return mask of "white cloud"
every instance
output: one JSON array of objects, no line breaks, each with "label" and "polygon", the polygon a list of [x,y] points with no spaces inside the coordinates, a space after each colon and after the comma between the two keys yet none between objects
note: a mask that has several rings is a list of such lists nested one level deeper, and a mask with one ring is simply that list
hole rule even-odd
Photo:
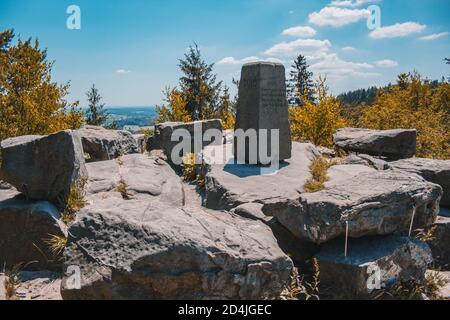
[{"label": "white cloud", "polygon": [[233,57],[226,57],[217,62],[218,65],[242,65],[246,63],[254,62],[259,61],[266,61],[276,63],[284,63],[284,61],[280,59],[273,57],[272,57],[265,59],[260,59],[259,57],[255,56],[251,56],[241,59],[237,59]]},{"label": "white cloud", "polygon": [[314,12],[309,15],[309,22],[316,25],[320,26],[324,26],[339,27],[349,24],[357,22],[370,16],[370,11],[366,9],[353,9],[334,7],[325,7],[318,12]]},{"label": "white cloud", "polygon": [[375,3],[382,1],[380,0],[353,0],[355,1],[349,0],[333,0],[329,5],[329,6],[338,7],[350,7],[352,8],[359,7],[366,4]]},{"label": "white cloud", "polygon": [[420,40],[427,41],[432,41],[440,38],[449,35],[449,32],[443,32],[441,33],[428,35],[428,36],[421,37]]},{"label": "white cloud", "polygon": [[130,72],[132,71],[123,69],[119,69],[115,71],[117,72],[115,73],[120,74],[125,74],[132,73]]},{"label": "white cloud", "polygon": [[356,50],[355,48],[350,46],[345,46],[347,47],[344,47],[340,50],[348,52],[356,51]]},{"label": "white cloud", "polygon": [[366,63],[352,62],[343,60],[338,57],[337,54],[329,54],[322,60],[312,65],[311,66],[311,70],[319,74],[324,74],[330,76],[334,78],[338,77],[338,78],[347,76],[358,77],[364,77],[379,76],[379,73],[367,72],[375,67],[373,65]]},{"label": "white cloud", "polygon": [[398,62],[392,60],[387,59],[383,60],[379,60],[375,62],[375,65],[379,67],[388,68],[390,68],[398,66]]},{"label": "white cloud", "polygon": [[301,53],[309,59],[317,59],[325,55],[329,50],[331,46],[331,42],[327,40],[307,39],[299,39],[294,41],[288,42],[282,42],[275,45],[269,49],[265,51],[265,55],[273,57],[292,57],[297,55]]},{"label": "white cloud", "polygon": [[423,31],[426,27],[426,25],[422,25],[415,22],[407,22],[405,23],[398,23],[394,25],[379,28],[374,30],[370,33],[370,37],[377,39],[389,38],[404,37],[415,33],[419,33]]},{"label": "white cloud", "polygon": [[246,57],[242,59],[236,59],[233,57],[226,57],[217,62],[218,65],[238,65],[246,63],[258,61],[260,59],[256,56],[249,56],[251,57]]},{"label": "white cloud", "polygon": [[281,33],[284,35],[286,35],[300,37],[312,37],[316,35],[317,31],[311,27],[307,26],[296,26],[298,27],[294,27],[286,29]]}]

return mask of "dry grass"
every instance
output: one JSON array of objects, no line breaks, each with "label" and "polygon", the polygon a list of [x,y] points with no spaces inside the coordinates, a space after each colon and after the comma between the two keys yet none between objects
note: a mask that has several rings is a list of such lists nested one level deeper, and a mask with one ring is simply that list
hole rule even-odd
[{"label": "dry grass", "polygon": [[447,280],[438,273],[439,272],[431,271],[426,277],[424,282],[411,281],[407,282],[399,282],[390,287],[385,289],[375,290],[372,294],[372,298],[376,300],[419,300],[428,299],[435,300],[439,299],[439,291],[447,284]]},{"label": "dry grass", "polygon": [[129,193],[128,192],[128,185],[124,182],[126,181],[120,180],[117,186],[116,187],[116,191],[119,192],[124,200],[130,200],[131,198]]},{"label": "dry grass", "polygon": [[325,187],[324,183],[328,181],[327,171],[330,167],[336,164],[336,162],[327,159],[322,157],[319,157],[312,161],[310,166],[310,170],[312,178],[307,181],[304,186],[304,190],[309,193],[317,192],[323,190]]},{"label": "dry grass", "polygon": [[5,287],[6,299],[8,300],[12,300],[16,298],[16,291],[17,287],[21,284],[20,272],[23,267],[23,263],[21,263],[16,265],[12,268],[10,270],[6,270],[5,273]]},{"label": "dry grass", "polygon": [[70,188],[70,191],[65,208],[61,211],[61,218],[63,222],[67,224],[71,222],[75,219],[76,213],[86,206],[85,193],[85,187],[87,180],[86,178],[82,178],[75,184]]},{"label": "dry grass", "polygon": [[59,257],[62,253],[66,247],[67,243],[67,238],[68,237],[49,234],[49,238],[45,239],[44,240],[44,241],[48,246],[51,252],[54,256],[55,257]]},{"label": "dry grass", "polygon": [[196,180],[197,178],[196,161],[196,157],[194,153],[187,153],[182,159],[182,174],[184,181],[188,182],[192,182]]},{"label": "dry grass", "polygon": [[312,269],[313,273],[310,282],[306,281],[304,276],[300,276],[296,267],[294,269],[290,284],[283,291],[280,298],[283,300],[320,300],[320,292],[319,288],[320,284],[320,272],[318,260],[315,257],[312,261]]}]

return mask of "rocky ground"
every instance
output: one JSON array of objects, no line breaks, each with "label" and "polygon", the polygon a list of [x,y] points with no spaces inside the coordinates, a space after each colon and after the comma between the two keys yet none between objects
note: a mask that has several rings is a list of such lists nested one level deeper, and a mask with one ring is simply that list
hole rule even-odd
[{"label": "rocky ground", "polygon": [[[412,158],[415,148],[415,131],[392,130],[388,132],[352,129],[341,130],[335,134],[335,145],[347,152],[347,156],[337,157],[335,151],[305,143],[292,143],[292,157],[274,168],[232,163],[230,133],[210,145],[202,145],[204,163],[194,168],[206,184],[199,186],[182,180],[180,167],[167,159],[175,144],[167,142],[167,136],[180,126],[190,131],[193,124],[168,123],[155,128],[155,136],[137,141],[126,132],[90,127],[77,131],[65,131],[48,136],[27,136],[1,141],[3,160],[0,173],[0,219],[0,262],[9,278],[20,279],[14,286],[16,299],[278,299],[291,287],[295,266],[308,277],[313,259],[319,263],[322,291],[333,288],[347,298],[372,298],[368,283],[375,270],[385,288],[411,283],[417,286],[428,282],[430,269],[440,270],[440,275],[448,280],[450,224],[445,207],[450,191],[450,161]],[[323,187],[313,193],[304,186],[314,177],[311,168],[315,160],[324,158],[331,163]],[[439,297],[449,298],[448,285],[439,287]],[[221,129],[218,121],[208,121],[203,128]],[[79,283],[73,282],[73,272],[78,273]],[[340,298],[332,295],[324,298]]]}]

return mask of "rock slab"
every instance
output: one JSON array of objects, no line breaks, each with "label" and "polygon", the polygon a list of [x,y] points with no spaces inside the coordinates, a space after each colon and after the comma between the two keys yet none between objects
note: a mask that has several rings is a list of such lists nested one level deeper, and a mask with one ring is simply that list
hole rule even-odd
[{"label": "rock slab", "polygon": [[63,223],[59,220],[59,213],[55,206],[48,202],[44,201],[35,202],[26,200],[23,196],[16,196],[16,197],[6,200],[0,202],[0,266],[10,268],[22,263],[22,268],[31,268],[35,269],[44,268],[54,268],[62,263],[59,261],[55,261],[54,256],[49,247],[47,241],[52,235],[62,237],[66,237],[66,228]]},{"label": "rock slab", "polygon": [[359,128],[344,128],[338,130],[333,136],[334,145],[344,150],[356,152],[377,156],[384,156],[395,159],[400,159],[413,157],[416,152],[416,145],[417,131],[415,130],[398,129],[388,130],[375,130]]},{"label": "rock slab", "polygon": [[425,159],[423,158],[412,158],[410,159],[405,159],[389,163],[389,164],[393,169],[405,171],[410,173],[417,174],[421,176],[426,180],[434,183],[440,185],[443,189],[443,196],[441,200],[440,204],[444,206],[450,206],[450,160]]},{"label": "rock slab", "polygon": [[0,170],[0,178],[14,186],[19,191],[31,199],[38,200],[47,200],[57,205],[64,205],[70,192],[70,188],[78,181],[86,176],[85,162],[80,137],[76,131],[67,130],[46,136],[22,136],[1,141],[1,150],[3,159]]},{"label": "rock slab", "polygon": [[450,270],[450,218],[446,217],[438,217],[436,222],[431,228],[431,238],[426,241],[431,248],[436,265],[445,270]]},{"label": "rock slab", "polygon": [[[291,158],[291,135],[288,117],[288,105],[286,95],[285,68],[282,64],[271,63],[267,62],[247,63],[242,68],[239,89],[239,99],[237,105],[236,130],[241,129],[245,132],[250,129],[256,131],[256,141],[245,141],[243,150],[239,151],[237,142],[234,151],[236,158],[251,164],[266,163],[259,153],[260,147],[264,145],[263,155],[268,153],[273,155],[277,150],[279,160],[283,160]],[[278,141],[274,140],[278,145],[278,149],[271,142],[272,133],[269,130],[279,130]],[[260,130],[266,131],[266,141],[261,134]],[[254,162],[250,155],[252,149],[255,153]],[[237,154],[244,152],[245,149],[245,154]]]},{"label": "rock slab", "polygon": [[316,257],[319,263],[321,286],[326,289],[333,289],[334,293],[338,292],[346,299],[355,298],[359,299],[370,298],[370,294],[373,290],[391,286],[400,281],[405,282],[413,280],[420,283],[424,278],[428,266],[433,261],[430,249],[427,244],[414,238],[394,236],[386,237],[371,237],[349,241],[348,246],[348,256],[344,256],[344,240],[340,239],[325,245]]},{"label": "rock slab", "polygon": [[[216,145],[222,144],[223,140],[222,125],[219,119],[199,121],[189,123],[175,122],[168,122],[156,125],[155,128],[155,133],[151,140],[147,150],[162,149],[169,160],[175,161],[177,165],[181,164],[176,159],[172,159],[172,152],[177,145],[183,140],[180,136],[178,141],[173,134],[182,133],[186,134],[186,150],[183,152],[175,152],[180,159],[187,153],[194,153],[194,151],[200,152],[202,148],[211,144]],[[217,139],[203,139],[205,132],[211,129],[215,130],[217,134]],[[196,131],[198,136],[195,135]]]},{"label": "rock slab", "polygon": [[126,131],[106,129],[100,126],[92,126],[88,125],[78,130],[81,139],[84,152],[88,155],[88,162],[102,161],[114,159],[122,155],[137,153],[140,151],[138,144],[131,134]]},{"label": "rock slab", "polygon": [[241,218],[234,215],[222,213],[208,213],[201,210],[192,211],[165,205],[158,201],[154,202],[135,200],[126,201],[112,197],[95,202],[81,211],[69,231],[71,237],[65,253],[65,270],[71,266],[79,266],[81,273],[81,287],[71,288],[69,275],[63,278],[61,292],[64,299],[246,299],[278,298],[283,289],[289,282],[293,266],[292,262],[279,248],[269,228],[262,223]]}]

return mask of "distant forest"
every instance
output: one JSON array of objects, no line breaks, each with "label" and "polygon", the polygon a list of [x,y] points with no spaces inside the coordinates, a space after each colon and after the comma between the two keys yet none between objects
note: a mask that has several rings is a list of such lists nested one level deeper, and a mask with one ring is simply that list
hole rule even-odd
[{"label": "distant forest", "polygon": [[[380,89],[388,89],[392,87],[391,82],[387,86],[379,88],[374,86],[366,89],[359,89],[343,93],[337,96],[337,99],[347,106],[354,106],[364,104],[370,105],[374,103],[376,99],[377,94]],[[437,80],[429,81],[431,80],[425,80],[426,83],[430,83],[432,89],[436,88],[440,82]],[[445,79],[442,79],[441,82],[445,82]]]}]

